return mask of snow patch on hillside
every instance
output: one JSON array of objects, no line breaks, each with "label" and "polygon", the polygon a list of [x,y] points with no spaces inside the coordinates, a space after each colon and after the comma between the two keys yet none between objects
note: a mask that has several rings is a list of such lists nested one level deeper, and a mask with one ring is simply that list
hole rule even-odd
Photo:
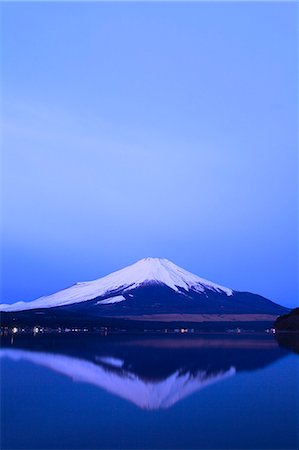
[{"label": "snow patch on hillside", "polygon": [[97,302],[96,305],[100,305],[109,304],[118,303],[124,301],[125,299],[126,298],[121,295],[113,297],[111,297],[107,299],[102,300]]}]

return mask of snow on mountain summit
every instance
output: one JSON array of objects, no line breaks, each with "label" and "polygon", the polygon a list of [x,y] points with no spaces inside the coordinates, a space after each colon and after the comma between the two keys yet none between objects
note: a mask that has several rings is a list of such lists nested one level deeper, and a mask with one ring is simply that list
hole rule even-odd
[{"label": "snow on mountain summit", "polygon": [[191,288],[202,292],[206,289],[225,292],[228,295],[232,295],[232,290],[206,280],[195,275],[181,268],[165,258],[152,258],[148,257],[141,260],[123,270],[132,269],[132,278],[135,278],[135,284],[139,285],[148,281],[155,281],[166,285],[176,291],[178,291],[178,288],[182,288],[188,291]]},{"label": "snow on mountain summit", "polygon": [[[195,275],[181,268],[165,258],[144,258],[129,266],[93,281],[79,282],[70,287],[50,295],[42,297],[30,302],[18,302],[11,305],[5,304],[0,305],[0,311],[18,311],[36,308],[47,308],[72,304],[94,299],[112,293],[118,293],[118,302],[122,300],[119,294],[127,292],[142,285],[152,283],[163,284],[176,291],[183,289],[187,291],[192,290],[199,292],[203,292],[208,290],[225,294],[230,297],[233,293],[232,290],[206,280]],[[102,302],[108,304],[107,299]]]}]

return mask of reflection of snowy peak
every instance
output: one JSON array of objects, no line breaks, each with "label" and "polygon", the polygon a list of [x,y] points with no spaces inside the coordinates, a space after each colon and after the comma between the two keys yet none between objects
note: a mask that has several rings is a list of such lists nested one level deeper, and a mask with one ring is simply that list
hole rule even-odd
[{"label": "reflection of snowy peak", "polygon": [[233,367],[226,371],[214,373],[208,373],[203,370],[193,374],[189,372],[183,373],[177,371],[162,381],[154,381],[145,380],[133,373],[123,368],[123,361],[115,358],[101,357],[97,358],[97,363],[91,362],[87,360],[56,354],[23,350],[4,349],[0,351],[0,357],[7,357],[15,361],[24,360],[49,368],[57,372],[65,375],[77,382],[85,382],[100,387],[113,394],[130,401],[142,409],[147,409],[151,410],[168,408],[192,393],[198,391],[207,386],[234,375],[237,371]]},{"label": "reflection of snowy peak", "polygon": [[73,304],[95,299],[99,297],[109,297],[98,302],[98,305],[102,305],[121,302],[127,299],[123,295],[130,296],[130,291],[141,286],[148,285],[164,285],[176,292],[192,290],[197,293],[203,293],[206,291],[223,294],[230,297],[233,293],[232,290],[206,280],[199,277],[179,267],[168,260],[163,258],[145,258],[125,268],[99,279],[88,282],[80,282],[70,287],[48,296],[43,297],[31,302],[18,302],[12,305],[0,305],[1,311],[18,311],[37,308],[46,308]]}]

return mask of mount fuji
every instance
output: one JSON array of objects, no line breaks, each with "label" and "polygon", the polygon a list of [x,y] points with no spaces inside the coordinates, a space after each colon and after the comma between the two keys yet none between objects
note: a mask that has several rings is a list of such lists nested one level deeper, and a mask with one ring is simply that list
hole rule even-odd
[{"label": "mount fuji", "polygon": [[18,302],[11,305],[1,303],[0,308],[3,324],[16,323],[25,323],[36,324],[37,319],[39,324],[48,325],[54,323],[58,325],[76,324],[109,325],[117,323],[122,326],[133,323],[139,328],[151,323],[151,328],[154,324],[196,324],[204,329],[208,323],[236,323],[272,323],[278,315],[285,313],[287,309],[261,296],[246,292],[241,292],[233,290],[199,277],[181,268],[164,258],[145,258],[125,268],[93,281],[79,282],[70,287],[47,296],[42,297],[30,302]]}]

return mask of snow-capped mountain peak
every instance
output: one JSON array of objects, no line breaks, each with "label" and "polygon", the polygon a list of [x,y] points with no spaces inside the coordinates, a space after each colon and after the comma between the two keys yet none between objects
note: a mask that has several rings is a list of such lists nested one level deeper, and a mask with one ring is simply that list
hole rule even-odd
[{"label": "snow-capped mountain peak", "polygon": [[[219,285],[199,277],[181,268],[165,258],[155,258],[149,257],[140,260],[133,264],[94,281],[79,282],[68,288],[55,293],[30,302],[20,302],[10,305],[4,304],[0,305],[0,310],[5,311],[18,311],[39,308],[45,308],[68,305],[94,299],[99,297],[106,296],[110,293],[117,296],[115,301],[119,302],[126,299],[118,294],[126,294],[131,290],[143,285],[150,284],[162,284],[175,291],[183,290],[187,291],[192,290],[198,292],[212,291],[224,294],[229,297],[233,294],[232,290]],[[100,301],[97,304],[106,304],[113,303],[113,299]]]},{"label": "snow-capped mountain peak", "polygon": [[165,258],[161,258],[147,257],[128,267],[119,272],[115,272],[123,275],[125,270],[129,283],[135,286],[148,282],[155,282],[164,284],[177,292],[179,287],[188,290],[191,288],[196,288],[195,290],[203,291],[207,289],[224,292],[228,295],[232,295],[232,290],[206,280],[195,275],[181,268]]}]

